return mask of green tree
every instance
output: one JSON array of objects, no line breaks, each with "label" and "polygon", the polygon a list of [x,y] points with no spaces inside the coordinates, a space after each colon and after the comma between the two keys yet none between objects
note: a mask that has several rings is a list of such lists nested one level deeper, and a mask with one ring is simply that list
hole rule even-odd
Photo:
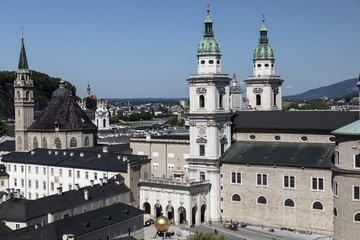
[{"label": "green tree", "polygon": [[197,233],[189,237],[188,240],[225,240],[227,239],[223,236],[216,236],[212,233],[206,233],[201,232]]},{"label": "green tree", "polygon": [[181,120],[178,120],[176,125],[180,127],[183,127],[185,124],[185,120],[183,119],[179,119]]},{"label": "green tree", "polygon": [[111,124],[118,123],[119,121],[119,119],[117,115],[114,116],[109,118],[110,125]]},{"label": "green tree", "polygon": [[177,124],[178,120],[177,116],[176,115],[172,115],[168,121],[166,122],[169,124],[173,126]]},{"label": "green tree", "polygon": [[5,123],[4,121],[3,123],[3,118],[0,114],[0,137],[6,135],[7,133],[7,127]]},{"label": "green tree", "polygon": [[86,108],[90,110],[96,111],[97,102],[96,99],[93,99],[89,97],[87,97],[86,100]]}]

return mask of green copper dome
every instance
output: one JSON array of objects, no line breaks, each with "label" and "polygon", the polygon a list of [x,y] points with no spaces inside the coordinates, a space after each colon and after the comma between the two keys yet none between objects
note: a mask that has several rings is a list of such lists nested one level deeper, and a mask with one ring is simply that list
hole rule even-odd
[{"label": "green copper dome", "polygon": [[204,36],[203,38],[198,45],[197,54],[198,56],[207,55],[221,55],[221,50],[220,45],[216,39],[214,38],[214,34],[212,28],[212,20],[210,19],[209,12],[209,8],[207,17],[205,21],[205,27]]},{"label": "green copper dome", "polygon": [[253,60],[269,60],[275,59],[274,51],[268,42],[267,34],[267,30],[264,24],[263,24],[260,30],[260,37],[258,46],[256,47],[254,51]]}]

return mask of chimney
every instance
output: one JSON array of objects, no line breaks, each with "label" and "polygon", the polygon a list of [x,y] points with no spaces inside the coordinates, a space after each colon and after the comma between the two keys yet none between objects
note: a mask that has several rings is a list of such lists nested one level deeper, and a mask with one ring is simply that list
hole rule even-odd
[{"label": "chimney", "polygon": [[101,158],[101,154],[98,154],[98,158]]},{"label": "chimney", "polygon": [[103,153],[108,153],[108,148],[109,147],[105,146],[103,148]]},{"label": "chimney", "polygon": [[71,157],[75,155],[74,154],[72,151],[70,154]]},{"label": "chimney", "polygon": [[41,225],[37,223],[34,225],[35,229],[38,229]]},{"label": "chimney", "polygon": [[75,187],[76,191],[79,191],[80,187],[81,186],[77,183],[76,182]]},{"label": "chimney", "polygon": [[57,154],[60,152],[56,151],[54,153],[55,155],[59,155]]},{"label": "chimney", "polygon": [[62,195],[62,187],[58,187],[57,190],[58,195]]},{"label": "chimney", "polygon": [[80,157],[83,157],[84,155],[84,153],[82,152],[80,152]]},{"label": "chimney", "polygon": [[21,198],[21,194],[20,189],[16,189],[14,194],[14,198],[18,198],[19,200]]},{"label": "chimney", "polygon": [[84,196],[85,200],[89,200],[89,195],[88,190],[84,190]]},{"label": "chimney", "polygon": [[94,187],[94,180],[90,180],[90,183],[91,187]]},{"label": "chimney", "polygon": [[35,151],[31,151],[31,155],[34,155],[35,153]]},{"label": "chimney", "polygon": [[51,149],[50,151],[49,149],[48,154],[51,155],[52,153]]},{"label": "chimney", "polygon": [[119,161],[121,159],[121,155],[118,155],[117,159],[118,158]]},{"label": "chimney", "polygon": [[65,152],[64,150],[63,155],[66,156],[67,154],[66,150]]},{"label": "chimney", "polygon": [[108,183],[108,178],[106,177],[104,177],[104,183]]},{"label": "chimney", "polygon": [[127,156],[123,156],[123,161],[127,161],[128,157]]},{"label": "chimney", "polygon": [[100,181],[100,185],[103,186],[103,178],[100,178],[99,181]]},{"label": "chimney", "polygon": [[151,140],[151,134],[148,130],[148,132],[146,132],[146,140]]}]

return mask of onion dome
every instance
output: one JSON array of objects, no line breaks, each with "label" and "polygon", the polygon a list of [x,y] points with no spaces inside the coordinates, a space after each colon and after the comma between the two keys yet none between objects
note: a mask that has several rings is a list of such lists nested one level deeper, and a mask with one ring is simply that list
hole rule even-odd
[{"label": "onion dome", "polygon": [[214,38],[214,34],[212,28],[213,21],[210,18],[209,13],[210,9],[208,8],[207,10],[208,14],[206,19],[204,23],[205,23],[205,27],[204,36],[203,38],[198,45],[197,55],[199,56],[208,55],[221,55],[221,50],[220,45],[216,39]]},{"label": "onion dome", "polygon": [[264,24],[265,19],[263,17],[263,24],[260,30],[260,37],[258,46],[256,47],[254,51],[253,60],[271,60],[275,59],[274,51],[268,42],[267,31],[267,30]]}]

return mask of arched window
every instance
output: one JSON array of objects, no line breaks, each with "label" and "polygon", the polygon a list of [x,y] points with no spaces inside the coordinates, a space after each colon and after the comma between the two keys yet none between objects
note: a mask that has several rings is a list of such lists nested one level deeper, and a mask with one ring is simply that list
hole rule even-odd
[{"label": "arched window", "polygon": [[200,108],[204,108],[205,106],[205,99],[203,95],[200,95],[199,100],[199,104]]},{"label": "arched window", "polygon": [[220,94],[219,97],[219,107],[222,108],[223,106],[223,95]]},{"label": "arched window", "polygon": [[106,125],[106,119],[103,119],[103,126],[105,129]]},{"label": "arched window", "polygon": [[354,221],[356,222],[360,222],[360,213],[356,213],[354,216]]},{"label": "arched window", "polygon": [[259,94],[257,95],[256,96],[256,105],[261,105],[261,95]]},{"label": "arched window", "polygon": [[232,197],[232,201],[236,201],[241,202],[241,198],[239,194],[233,194]]},{"label": "arched window", "polygon": [[294,201],[291,199],[286,199],[284,203],[284,206],[290,207],[294,207]]},{"label": "arched window", "polygon": [[258,196],[257,203],[260,204],[267,204],[267,201],[265,197],[261,196],[259,198]]},{"label": "arched window", "polygon": [[42,148],[47,148],[47,141],[45,137],[44,137],[42,141]]},{"label": "arched window", "polygon": [[70,142],[70,146],[71,148],[76,147],[77,147],[77,142],[75,138],[73,138],[75,137],[71,138]]},{"label": "arched window", "polygon": [[20,91],[17,91],[16,96],[17,96],[17,100],[20,100]]},{"label": "arched window", "polygon": [[273,104],[275,105],[273,106],[277,106],[276,99],[277,101],[277,94],[274,94],[274,99],[272,100],[274,100]]},{"label": "arched window", "polygon": [[20,136],[19,136],[17,140],[17,144],[20,149],[22,146],[22,140]]},{"label": "arched window", "polygon": [[314,201],[312,208],[315,210],[323,210],[323,204],[321,202],[317,201],[315,203]]},{"label": "arched window", "polygon": [[86,137],[84,143],[85,148],[86,147],[90,145],[89,141],[89,137]]},{"label": "arched window", "polygon": [[30,92],[28,91],[26,91],[26,101],[30,101]]},{"label": "arched window", "polygon": [[36,137],[34,137],[33,142],[33,149],[39,148],[38,147],[38,141]]},{"label": "arched window", "polygon": [[57,149],[61,149],[61,140],[58,138],[56,138],[54,142],[55,148]]},{"label": "arched window", "polygon": [[338,214],[337,211],[336,207],[334,207],[333,212],[333,213],[336,218]]}]

